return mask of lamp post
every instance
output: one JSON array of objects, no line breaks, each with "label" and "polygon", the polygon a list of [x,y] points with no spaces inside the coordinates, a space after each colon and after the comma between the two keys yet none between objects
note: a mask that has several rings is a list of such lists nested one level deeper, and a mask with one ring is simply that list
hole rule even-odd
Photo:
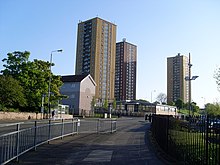
[{"label": "lamp post", "polygon": [[191,78],[191,68],[192,66],[190,56],[190,52],[189,54],[189,61],[188,65],[189,69],[188,67],[189,71],[189,76],[186,76],[185,79],[187,81],[189,81],[189,88],[188,92],[189,96],[188,95],[189,99],[189,115],[190,117],[191,105],[191,80],[194,80],[200,76],[192,76]]},{"label": "lamp post", "polygon": [[49,67],[50,71],[49,79],[48,90],[48,103],[49,117],[50,119],[51,113],[50,100],[50,96],[51,90],[50,92],[51,80],[51,75],[52,77],[51,71],[52,61],[52,57],[53,53],[58,52],[62,52],[62,49],[58,49],[58,50],[51,51],[50,58],[50,69]]},{"label": "lamp post", "polygon": [[205,104],[206,106],[206,98],[204,97],[200,97],[203,99],[204,107],[205,115],[207,116],[207,111],[205,109],[206,109]]},{"label": "lamp post", "polygon": [[205,109],[206,99],[205,97],[204,97],[200,97],[203,99],[204,107]]},{"label": "lamp post", "polygon": [[44,99],[46,95],[44,94],[42,94],[42,101],[41,108],[42,120],[44,117]]},{"label": "lamp post", "polygon": [[[156,90],[152,90],[151,93],[151,103],[152,103],[152,95],[153,92],[156,92]],[[153,104],[152,104],[151,105],[151,116],[153,113]],[[155,109],[156,111],[156,108]]]},{"label": "lamp post", "polygon": [[152,90],[154,91],[151,91],[151,104],[152,102],[152,92],[156,92],[156,90]]}]

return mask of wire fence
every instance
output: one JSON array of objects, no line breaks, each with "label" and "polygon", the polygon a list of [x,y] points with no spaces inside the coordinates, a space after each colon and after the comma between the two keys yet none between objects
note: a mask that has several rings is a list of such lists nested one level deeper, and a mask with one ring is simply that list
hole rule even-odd
[{"label": "wire fence", "polygon": [[81,120],[79,119],[65,120],[60,120],[36,121],[32,122],[20,123],[6,125],[2,126],[0,124],[0,129],[4,132],[10,131],[0,135],[0,164],[2,165],[6,164],[11,161],[16,159],[18,161],[19,156],[31,150],[36,150],[37,146],[42,145],[40,144],[48,143],[53,140],[60,138],[62,139],[66,136],[73,135],[81,133],[112,133],[116,131],[116,120],[108,119],[92,119],[84,120],[86,119]]},{"label": "wire fence", "polygon": [[171,116],[157,115],[153,115],[152,125],[151,130],[152,128],[152,133],[156,141],[165,152],[170,155],[177,160],[185,164],[215,165],[220,164],[220,119],[208,116],[189,117],[185,120],[186,119],[178,119]]}]

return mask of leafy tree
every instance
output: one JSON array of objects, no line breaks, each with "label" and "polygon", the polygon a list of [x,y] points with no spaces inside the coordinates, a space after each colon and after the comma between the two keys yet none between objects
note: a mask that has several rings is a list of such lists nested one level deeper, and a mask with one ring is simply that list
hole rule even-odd
[{"label": "leafy tree", "polygon": [[108,108],[108,100],[106,99],[105,98],[103,107],[106,111]]},{"label": "leafy tree", "polygon": [[7,63],[2,66],[6,68],[0,72],[4,74],[5,75],[10,75],[15,78],[19,77],[21,72],[23,71],[25,67],[28,62],[28,59],[30,55],[30,52],[27,51],[23,52],[16,51],[12,53],[8,53],[7,55],[8,57],[3,59],[2,62],[6,62]]},{"label": "leafy tree", "polygon": [[113,108],[115,111],[116,107],[116,99],[114,97],[113,104]]},{"label": "leafy tree", "polygon": [[91,107],[94,108],[96,104],[96,101],[94,96],[93,95],[91,103]]},{"label": "leafy tree", "polygon": [[166,105],[175,106],[175,103],[174,102],[170,102]]},{"label": "leafy tree", "polygon": [[[30,64],[26,69],[26,70],[21,76],[22,79],[20,80],[28,90],[27,91],[27,95],[29,98],[33,98],[28,102],[29,107],[36,107],[36,108],[41,106],[41,98],[42,94],[48,94],[48,84],[50,73],[49,69],[50,63],[45,61],[37,60],[36,59],[32,62],[30,62]],[[62,84],[61,79],[60,81],[60,76],[56,76],[52,74],[51,77],[52,77],[51,82],[51,92],[52,94],[50,98],[51,104],[54,104],[58,102],[56,101],[62,99],[60,98],[61,96],[59,92],[59,89]],[[24,78],[25,76],[25,80]]]},{"label": "leafy tree", "polygon": [[94,114],[96,104],[96,100],[94,95],[92,98],[91,105],[92,114]]},{"label": "leafy tree", "polygon": [[220,104],[219,103],[215,103],[213,104],[209,103],[205,105],[205,111],[206,111],[208,115],[215,116],[219,116],[220,114]]},{"label": "leafy tree", "polygon": [[182,99],[179,99],[175,101],[175,105],[178,109],[182,109],[184,107],[184,103]]},{"label": "leafy tree", "polygon": [[1,75],[0,78],[0,101],[3,106],[3,107],[7,107],[18,108],[22,107],[26,105],[26,100],[24,94],[23,95],[24,90],[17,80],[13,78],[11,77],[13,76],[7,76]]},{"label": "leafy tree", "polygon": [[197,103],[193,102],[191,103],[192,111],[195,112],[199,112],[200,108],[199,110],[199,106],[197,106]]},{"label": "leafy tree", "polygon": [[157,96],[156,100],[161,103],[166,103],[167,102],[167,98],[166,94],[162,93],[161,93]]},{"label": "leafy tree", "polygon": [[[57,100],[61,99],[60,96],[59,89],[62,84],[62,81],[60,80],[60,76],[56,76],[51,73],[50,72],[50,65],[55,65],[45,61],[39,60],[29,61],[28,59],[30,55],[30,53],[26,51],[24,52],[18,52],[8,53],[8,58],[1,60],[7,64],[3,65],[5,69],[1,71],[4,75],[10,75],[14,78],[17,79],[25,90],[25,96],[27,100],[27,105],[25,110],[32,111],[38,111],[40,110],[41,102],[42,95],[48,93],[48,85],[49,79],[50,73],[52,78],[51,81],[51,92],[53,93],[51,97],[50,96],[50,100],[52,103],[57,103]],[[46,104],[48,101],[47,96],[45,102]]]}]

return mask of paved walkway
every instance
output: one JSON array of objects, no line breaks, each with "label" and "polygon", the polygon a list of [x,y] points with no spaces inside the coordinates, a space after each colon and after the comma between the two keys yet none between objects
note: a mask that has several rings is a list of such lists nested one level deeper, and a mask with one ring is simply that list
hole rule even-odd
[{"label": "paved walkway", "polygon": [[44,165],[48,164],[59,165],[163,165],[168,163],[158,158],[155,153],[149,140],[148,131],[151,124],[146,122],[141,118],[123,118],[118,120],[117,125],[117,132],[112,134],[84,134],[65,137],[63,140],[55,140],[47,144],[37,147],[37,151],[31,151],[21,156],[18,163],[12,162],[8,164],[19,164],[23,165],[34,164],[40,164]]}]

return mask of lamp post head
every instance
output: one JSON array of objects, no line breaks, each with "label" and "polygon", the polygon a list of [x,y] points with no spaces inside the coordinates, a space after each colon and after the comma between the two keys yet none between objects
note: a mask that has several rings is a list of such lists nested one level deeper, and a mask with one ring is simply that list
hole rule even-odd
[{"label": "lamp post head", "polygon": [[58,49],[57,52],[62,52],[63,50],[62,49]]},{"label": "lamp post head", "polygon": [[64,50],[60,49],[55,50],[51,51],[51,54],[56,52],[60,52],[60,53]]},{"label": "lamp post head", "polygon": [[191,78],[188,76],[186,76],[185,79],[187,81],[194,80],[200,76],[194,76]]},{"label": "lamp post head", "polygon": [[200,76],[194,76],[193,75],[192,80],[194,80]]}]

